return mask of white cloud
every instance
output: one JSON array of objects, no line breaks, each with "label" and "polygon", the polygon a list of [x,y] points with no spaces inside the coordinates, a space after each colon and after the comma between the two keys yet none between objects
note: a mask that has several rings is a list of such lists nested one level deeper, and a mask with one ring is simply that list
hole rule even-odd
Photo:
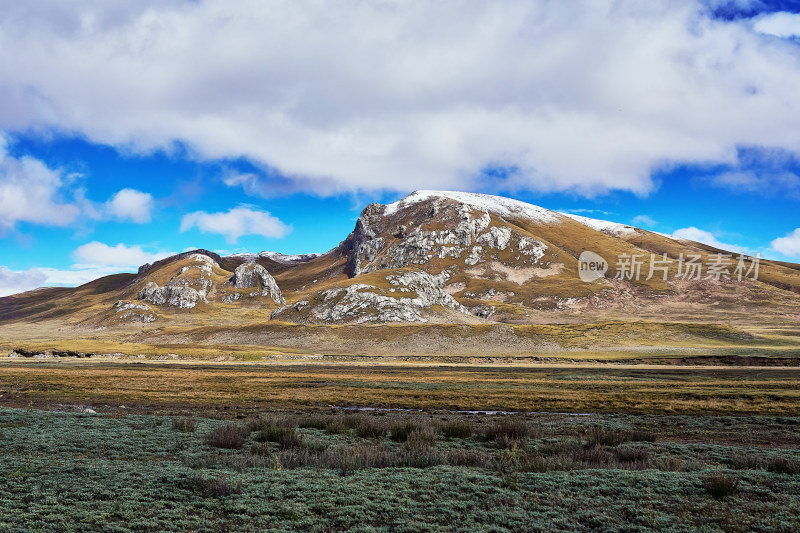
[{"label": "white cloud", "polygon": [[[65,175],[62,170],[50,168],[40,160],[28,156],[14,157],[7,152],[8,141],[0,131],[0,234],[14,228],[20,222],[57,226],[68,226],[77,222],[81,218],[93,220],[113,219],[143,223],[150,222],[154,201],[150,194],[128,188],[119,191],[102,205],[85,198],[86,191],[74,184],[75,176]],[[2,119],[2,103],[0,103],[0,122]]]},{"label": "white cloud", "polygon": [[747,248],[734,244],[725,243],[720,241],[710,232],[693,227],[678,229],[671,235],[676,238],[689,240],[705,244],[712,247],[740,254],[750,254]]},{"label": "white cloud", "polygon": [[46,277],[45,286],[59,286],[72,287],[81,285],[105,276],[116,274],[123,272],[135,272],[136,267],[118,267],[114,266],[77,268],[81,265],[76,265],[70,269],[38,268]]},{"label": "white cloud", "polygon": [[126,188],[119,191],[106,203],[106,209],[108,214],[112,217],[123,221],[128,220],[137,223],[146,223],[151,221],[151,211],[153,207],[153,198],[150,194],[141,192],[133,189]]},{"label": "white cloud", "polygon": [[227,212],[209,213],[201,211],[186,214],[182,219],[180,230],[184,232],[195,227],[204,233],[212,233],[224,235],[227,241],[231,243],[237,242],[238,238],[244,235],[260,235],[268,238],[272,237],[279,238],[285,236],[291,231],[291,227],[287,226],[268,212],[255,210],[243,206],[239,206]]},{"label": "white cloud", "polygon": [[785,236],[776,239],[771,242],[771,249],[790,257],[800,257],[800,229],[799,227]]},{"label": "white cloud", "polygon": [[785,12],[778,12],[758,17],[754,23],[754,28],[757,32],[784,38],[800,36],[800,14]]},{"label": "white cloud", "polygon": [[32,268],[26,271],[12,271],[4,266],[0,266],[0,296],[21,292],[42,286],[78,286],[102,277],[123,272],[135,272],[143,263],[151,263],[174,254],[174,252],[148,252],[138,245],[129,246],[122,244],[111,246],[95,241],[79,246],[72,254],[76,263],[67,269],[45,268],[47,267]]},{"label": "white cloud", "polygon": [[70,224],[78,217],[80,210],[75,205],[65,202],[63,198],[63,189],[65,180],[60,171],[50,169],[41,161],[28,157],[15,158],[9,155],[6,148],[8,143],[0,133],[0,232],[14,228],[19,221],[57,226],[64,226]]},{"label": "white cloud", "polygon": [[147,252],[139,245],[129,246],[122,243],[112,246],[94,240],[77,248],[72,254],[76,262],[73,269],[82,269],[102,267],[114,267],[116,272],[125,268],[133,268],[165,258],[173,254],[173,252]]},{"label": "white cloud", "polygon": [[260,194],[301,189],[324,194],[345,190],[481,189],[480,169],[495,165],[515,169],[506,180],[486,185],[539,190],[572,190],[589,194],[617,188],[643,194],[655,188],[650,172],[674,162],[737,165],[737,146],[775,147],[797,153],[800,143],[796,115],[785,110],[800,108],[800,57],[794,42],[764,34],[768,21],[711,19],[707,2],[699,0],[544,2],[390,2],[353,0],[329,3],[244,1],[231,3],[224,0],[120,3],[88,0],[63,9],[38,0],[5,4],[0,21],[0,129],[56,128],[137,152],[169,147],[179,139],[199,158],[250,158],[274,178],[275,168],[287,177],[275,186],[251,175],[238,184]]},{"label": "white cloud", "polygon": [[13,271],[4,266],[0,266],[0,297],[22,292],[36,288],[44,284],[46,277],[40,270],[34,268],[24,271]]},{"label": "white cloud", "polygon": [[745,192],[758,193],[766,195],[783,195],[787,194],[795,197],[800,194],[800,175],[787,171],[775,171],[763,169],[759,170],[739,170],[722,173],[711,177],[711,183],[737,192]]},{"label": "white cloud", "polygon": [[634,225],[650,227],[656,226],[658,223],[652,217],[642,214],[644,215],[638,215],[634,217],[632,221]]}]

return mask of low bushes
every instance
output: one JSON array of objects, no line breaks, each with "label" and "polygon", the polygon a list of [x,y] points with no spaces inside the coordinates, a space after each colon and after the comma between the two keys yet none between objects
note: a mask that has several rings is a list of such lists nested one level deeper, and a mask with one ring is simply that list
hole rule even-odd
[{"label": "low bushes", "polygon": [[521,419],[505,419],[492,423],[484,432],[484,436],[486,440],[494,443],[500,449],[525,448],[527,443],[526,441],[530,434],[530,429],[525,421]]},{"label": "low bushes", "polygon": [[442,425],[442,432],[445,437],[451,439],[458,438],[463,439],[470,438],[473,433],[473,426],[471,422],[463,420],[451,420]]},{"label": "low bushes", "polygon": [[191,418],[177,418],[172,420],[172,428],[177,431],[192,433],[196,430],[196,421]]},{"label": "low bushes", "polygon": [[218,448],[231,449],[239,449],[243,448],[245,442],[251,431],[247,426],[241,424],[231,423],[226,423],[213,429],[206,437],[206,443],[210,446]]},{"label": "low bushes", "polygon": [[224,476],[208,478],[197,474],[193,474],[182,483],[183,486],[206,497],[224,497],[236,494],[242,493],[242,484],[241,480],[233,481]]},{"label": "low bushes", "polygon": [[800,461],[795,460],[784,457],[776,457],[770,461],[767,467],[770,472],[795,475],[800,475]]},{"label": "low bushes", "polygon": [[738,491],[739,479],[735,476],[722,472],[715,472],[705,476],[702,480],[703,486],[708,493],[717,500],[736,495]]},{"label": "low bushes", "polygon": [[655,434],[647,430],[612,428],[608,428],[600,426],[593,426],[587,433],[587,443],[591,446],[597,445],[610,446],[616,446],[628,442],[655,442],[656,438]]}]

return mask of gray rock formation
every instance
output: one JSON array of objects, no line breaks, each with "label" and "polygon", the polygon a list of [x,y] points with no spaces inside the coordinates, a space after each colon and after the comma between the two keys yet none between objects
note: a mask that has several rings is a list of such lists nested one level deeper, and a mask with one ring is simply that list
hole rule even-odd
[{"label": "gray rock formation", "polygon": [[[389,215],[406,221],[409,216],[416,222],[412,228],[407,224],[390,224],[392,236],[388,242],[383,235],[388,234],[383,226],[390,223],[384,215],[385,207],[378,204],[369,205],[360,216],[350,240],[352,250],[348,260],[348,269],[351,277],[376,270],[402,268],[414,265],[425,265],[434,257],[462,259],[466,265],[471,266],[484,261],[489,257],[516,245],[521,253],[520,263],[535,263],[544,256],[547,246],[506,226],[491,226],[492,218],[488,211],[469,205],[442,198],[432,198],[426,205],[414,204],[406,208],[393,212]],[[431,226],[439,226],[445,229],[422,230],[423,225],[431,221],[434,216],[436,221]]]},{"label": "gray rock formation", "polygon": [[200,254],[194,254],[188,257],[194,261],[190,266],[186,266],[163,287],[154,282],[148,282],[138,295],[138,300],[145,300],[156,305],[168,305],[180,308],[194,308],[200,300],[207,304],[207,295],[213,284],[211,277],[214,267],[218,268],[217,263],[208,256]]},{"label": "gray rock formation", "polygon": [[[230,280],[231,285],[237,289],[259,289],[249,295],[255,295],[268,296],[276,303],[285,304],[285,300],[275,280],[263,266],[253,262],[242,264],[236,268],[233,275]],[[238,300],[239,294],[223,296],[223,301],[227,297],[231,297],[229,301]]]},{"label": "gray rock formation", "polygon": [[119,320],[124,321],[151,323],[156,320],[156,316],[149,305],[139,302],[128,300],[118,300],[113,307],[115,313],[115,317]]},{"label": "gray rock formation", "polygon": [[378,253],[384,247],[384,238],[379,236],[380,229],[379,226],[382,220],[381,213],[383,206],[379,204],[369,204],[362,212],[356,224],[356,227],[351,236],[352,240],[352,252],[348,260],[348,270],[352,278],[366,271],[362,269],[362,263],[374,261]]},{"label": "gray rock formation", "polygon": [[[391,286],[389,290],[366,284],[354,284],[347,287],[337,288],[321,291],[315,299],[316,303],[308,312],[312,321],[327,322],[351,322],[355,323],[378,322],[427,322],[423,312],[437,304],[466,314],[470,312],[444,290],[444,284],[448,277],[447,272],[436,277],[424,272],[416,271],[390,275],[386,278]],[[288,311],[305,311],[311,304],[305,300],[292,307],[285,307],[275,311],[272,318],[276,318]]]}]

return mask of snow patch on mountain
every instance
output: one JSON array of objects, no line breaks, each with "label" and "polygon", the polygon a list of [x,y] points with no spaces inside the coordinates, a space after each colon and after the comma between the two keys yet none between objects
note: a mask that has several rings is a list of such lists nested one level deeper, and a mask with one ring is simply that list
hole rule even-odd
[{"label": "snow patch on mountain", "polygon": [[399,201],[386,205],[383,216],[390,216],[402,208],[434,198],[447,198],[483,210],[491,212],[504,218],[525,218],[541,224],[551,224],[561,222],[560,214],[538,206],[510,198],[485,194],[454,191],[443,191],[421,190],[416,191]]},{"label": "snow patch on mountain", "polygon": [[622,237],[636,235],[637,233],[636,228],[628,225],[585,217],[577,215],[565,213],[561,214],[572,219],[586,226],[598,231],[617,237]]},{"label": "snow patch on mountain", "polygon": [[258,258],[263,258],[272,260],[276,262],[287,264],[292,264],[309,261],[325,254],[319,253],[297,254],[285,254],[277,252],[267,251],[263,251],[257,254],[247,253],[241,253],[233,254],[227,257],[232,257],[244,259],[248,261],[252,261]]}]

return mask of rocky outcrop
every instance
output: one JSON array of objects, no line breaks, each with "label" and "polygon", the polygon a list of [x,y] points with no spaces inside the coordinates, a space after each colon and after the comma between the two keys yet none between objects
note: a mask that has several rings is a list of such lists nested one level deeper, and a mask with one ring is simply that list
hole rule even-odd
[{"label": "rocky outcrop", "polygon": [[[348,260],[348,271],[352,277],[377,270],[403,268],[414,265],[427,265],[434,259],[462,259],[467,266],[474,265],[507,249],[518,248],[520,257],[515,261],[520,264],[533,264],[543,257],[547,248],[545,244],[506,226],[492,225],[492,216],[487,210],[471,205],[457,202],[451,199],[434,197],[405,207],[388,209],[384,206],[372,204],[362,213],[350,238],[351,251]],[[398,224],[395,220],[407,222]]]},{"label": "rocky outcrop", "polygon": [[211,277],[214,269],[220,267],[214,260],[204,254],[193,254],[188,257],[193,261],[189,266],[185,266],[163,287],[152,281],[148,282],[138,295],[138,299],[147,301],[156,305],[167,305],[185,309],[194,308],[198,302],[207,303],[207,295],[213,284]]},{"label": "rocky outcrop", "polygon": [[[258,289],[247,295],[257,295],[269,297],[276,303],[285,304],[285,300],[275,280],[263,266],[253,262],[250,262],[242,264],[236,268],[233,275],[230,280],[232,287],[238,289]],[[237,299],[231,295],[224,295],[223,300],[227,297],[232,296],[231,301]]]},{"label": "rocky outcrop", "polygon": [[384,238],[379,236],[380,230],[380,224],[382,220],[381,213],[383,206],[379,204],[369,204],[362,212],[350,237],[351,254],[348,259],[347,268],[350,276],[354,277],[366,271],[362,269],[362,264],[373,262],[384,245]]},{"label": "rocky outcrop", "polygon": [[448,276],[446,272],[436,277],[422,271],[413,271],[388,275],[389,288],[381,288],[374,285],[359,283],[343,287],[321,291],[310,301],[305,299],[291,307],[284,307],[273,313],[273,318],[301,314],[307,316],[309,322],[359,323],[376,322],[428,322],[424,312],[434,306],[440,306],[467,314],[470,312],[443,289]]},{"label": "rocky outcrop", "polygon": [[149,305],[140,302],[128,300],[119,300],[114,304],[113,308],[116,320],[134,322],[151,323],[156,320],[156,316],[152,309]]}]

